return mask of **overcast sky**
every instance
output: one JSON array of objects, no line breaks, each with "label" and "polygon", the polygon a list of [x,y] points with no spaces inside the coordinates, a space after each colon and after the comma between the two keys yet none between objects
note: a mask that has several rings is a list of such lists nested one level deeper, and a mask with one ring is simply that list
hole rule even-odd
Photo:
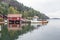
[{"label": "overcast sky", "polygon": [[60,0],[17,0],[20,2],[29,7],[33,7],[32,8],[41,12],[47,15],[47,16],[55,18],[55,17],[58,18],[56,17],[60,18]]}]

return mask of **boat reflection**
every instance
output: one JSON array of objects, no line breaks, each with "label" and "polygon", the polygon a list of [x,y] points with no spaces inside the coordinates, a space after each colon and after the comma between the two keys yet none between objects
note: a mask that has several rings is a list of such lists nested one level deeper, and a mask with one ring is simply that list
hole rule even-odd
[{"label": "boat reflection", "polygon": [[31,23],[31,27],[32,25],[35,29],[36,28],[43,26],[48,24],[46,23]]}]

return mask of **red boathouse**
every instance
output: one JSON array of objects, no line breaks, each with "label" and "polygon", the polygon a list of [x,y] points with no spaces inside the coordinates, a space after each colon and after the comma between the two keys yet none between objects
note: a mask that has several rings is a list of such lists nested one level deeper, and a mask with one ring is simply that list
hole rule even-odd
[{"label": "red boathouse", "polygon": [[[22,17],[22,14],[8,14],[7,18],[8,17],[7,21],[8,19],[8,27],[12,26],[13,27],[17,27],[18,26],[19,28],[21,21],[20,21]],[[17,24],[17,25],[16,26],[16,24]]]}]

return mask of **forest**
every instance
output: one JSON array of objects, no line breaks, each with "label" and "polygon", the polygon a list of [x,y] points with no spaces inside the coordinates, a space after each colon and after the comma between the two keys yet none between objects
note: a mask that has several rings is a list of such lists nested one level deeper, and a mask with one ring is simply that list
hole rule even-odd
[{"label": "forest", "polygon": [[32,17],[37,16],[41,19],[49,19],[49,17],[45,15],[45,14],[38,11],[30,7],[25,6],[21,3],[20,3],[16,0],[0,0],[0,14],[4,15],[11,14],[22,14],[22,17],[25,18],[31,19]]}]

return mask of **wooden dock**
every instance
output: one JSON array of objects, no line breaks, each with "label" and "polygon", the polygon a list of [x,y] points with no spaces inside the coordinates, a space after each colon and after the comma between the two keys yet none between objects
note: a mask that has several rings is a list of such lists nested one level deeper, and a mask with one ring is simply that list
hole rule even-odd
[{"label": "wooden dock", "polygon": [[4,22],[0,22],[0,24],[4,24]]}]

